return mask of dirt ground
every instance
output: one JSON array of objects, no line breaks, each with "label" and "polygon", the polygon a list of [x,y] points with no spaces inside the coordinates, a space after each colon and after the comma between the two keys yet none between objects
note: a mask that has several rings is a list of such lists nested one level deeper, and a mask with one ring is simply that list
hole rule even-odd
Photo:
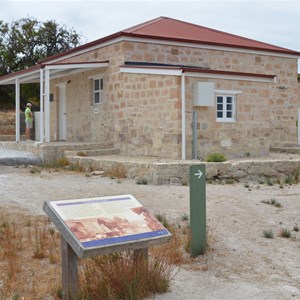
[{"label": "dirt ground", "polygon": [[[207,184],[207,219],[210,248],[206,255],[190,260],[179,268],[177,275],[173,279],[170,293],[158,295],[152,299],[214,299],[254,299],[258,300],[267,299],[277,300],[288,299],[300,299],[300,232],[296,230],[300,225],[300,185],[269,186],[255,182],[250,183],[220,184]],[[81,198],[112,195],[131,194],[137,199],[150,211],[154,213],[166,214],[167,218],[172,221],[180,220],[184,214],[189,213],[189,186],[166,186],[138,185],[131,180],[118,180],[97,176],[87,176],[81,173],[45,171],[35,173],[31,173],[29,168],[19,168],[4,166],[0,166],[0,207],[11,210],[27,209],[31,214],[44,214],[42,208],[44,201]],[[285,238],[280,236],[281,229],[288,229],[291,233],[291,238]],[[282,205],[278,207],[260,202],[274,199]],[[274,238],[265,238],[263,232],[267,230],[273,230]]]}]

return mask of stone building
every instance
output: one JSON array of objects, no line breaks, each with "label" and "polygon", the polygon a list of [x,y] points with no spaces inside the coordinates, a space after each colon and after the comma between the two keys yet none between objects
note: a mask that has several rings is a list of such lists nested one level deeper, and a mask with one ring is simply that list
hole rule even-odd
[{"label": "stone building", "polygon": [[271,146],[294,145],[298,144],[298,133],[297,124],[300,101],[299,85],[297,81],[297,65],[299,52],[170,18],[160,17],[100,39],[55,56],[50,57],[31,68],[0,78],[0,84],[16,84],[16,94],[22,83],[29,82],[41,82],[41,88],[41,130],[41,141],[97,142],[110,144],[119,149],[121,154],[131,156],[151,156],[180,159],[202,158],[213,152],[221,152],[230,157],[259,156],[267,154]]}]

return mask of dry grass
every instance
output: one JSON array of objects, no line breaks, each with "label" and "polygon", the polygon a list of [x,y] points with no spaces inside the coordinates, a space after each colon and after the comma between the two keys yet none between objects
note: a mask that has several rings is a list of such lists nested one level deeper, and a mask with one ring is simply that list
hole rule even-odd
[{"label": "dry grass", "polygon": [[105,175],[111,178],[115,178],[120,179],[125,178],[127,177],[127,173],[125,168],[123,164],[121,163],[115,163],[110,169],[105,172]]},{"label": "dry grass", "polygon": [[21,299],[22,296],[26,299],[43,299],[51,295],[48,284],[50,280],[57,277],[57,269],[60,268],[60,254],[58,248],[59,234],[56,232],[53,239],[48,238],[47,228],[49,228],[49,224],[46,217],[34,217],[13,211],[13,212],[1,209],[0,214],[0,299]]},{"label": "dry grass", "polygon": [[[60,234],[44,216],[31,216],[23,212],[19,212],[15,209],[4,209],[0,207],[0,300],[15,299],[61,299],[61,287]],[[113,254],[79,261],[80,299],[143,299],[154,293],[162,293],[166,292],[175,273],[176,266],[190,261],[184,249],[189,240],[188,227],[181,225],[168,224],[168,229],[174,235],[169,243],[149,249],[149,260],[141,259],[138,263],[131,252]]]},{"label": "dry grass", "polygon": [[82,262],[81,290],[83,299],[103,300],[110,299],[143,299],[154,293],[164,293],[168,290],[172,274],[173,266],[167,262],[164,257],[156,258],[150,255],[148,260],[142,257],[138,261],[134,259],[134,252],[122,252],[84,260]]}]

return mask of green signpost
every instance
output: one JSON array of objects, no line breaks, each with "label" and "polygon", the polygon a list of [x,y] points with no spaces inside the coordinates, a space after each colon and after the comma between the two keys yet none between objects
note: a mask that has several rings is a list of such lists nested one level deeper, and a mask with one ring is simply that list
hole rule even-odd
[{"label": "green signpost", "polygon": [[190,167],[190,216],[191,238],[191,257],[195,257],[201,255],[205,253],[207,241],[206,240],[206,168],[204,163],[200,165],[194,165]]}]

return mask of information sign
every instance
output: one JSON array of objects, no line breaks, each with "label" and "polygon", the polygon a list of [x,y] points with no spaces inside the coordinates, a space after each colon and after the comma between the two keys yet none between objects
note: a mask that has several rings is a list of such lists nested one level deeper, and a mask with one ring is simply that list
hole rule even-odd
[{"label": "information sign", "polygon": [[145,248],[163,243],[169,241],[171,237],[170,232],[153,216],[131,195],[121,195],[117,196],[103,197],[69,200],[51,201],[45,201],[43,208],[50,220],[54,222],[61,232],[66,241],[80,258],[112,253],[117,252]]}]

